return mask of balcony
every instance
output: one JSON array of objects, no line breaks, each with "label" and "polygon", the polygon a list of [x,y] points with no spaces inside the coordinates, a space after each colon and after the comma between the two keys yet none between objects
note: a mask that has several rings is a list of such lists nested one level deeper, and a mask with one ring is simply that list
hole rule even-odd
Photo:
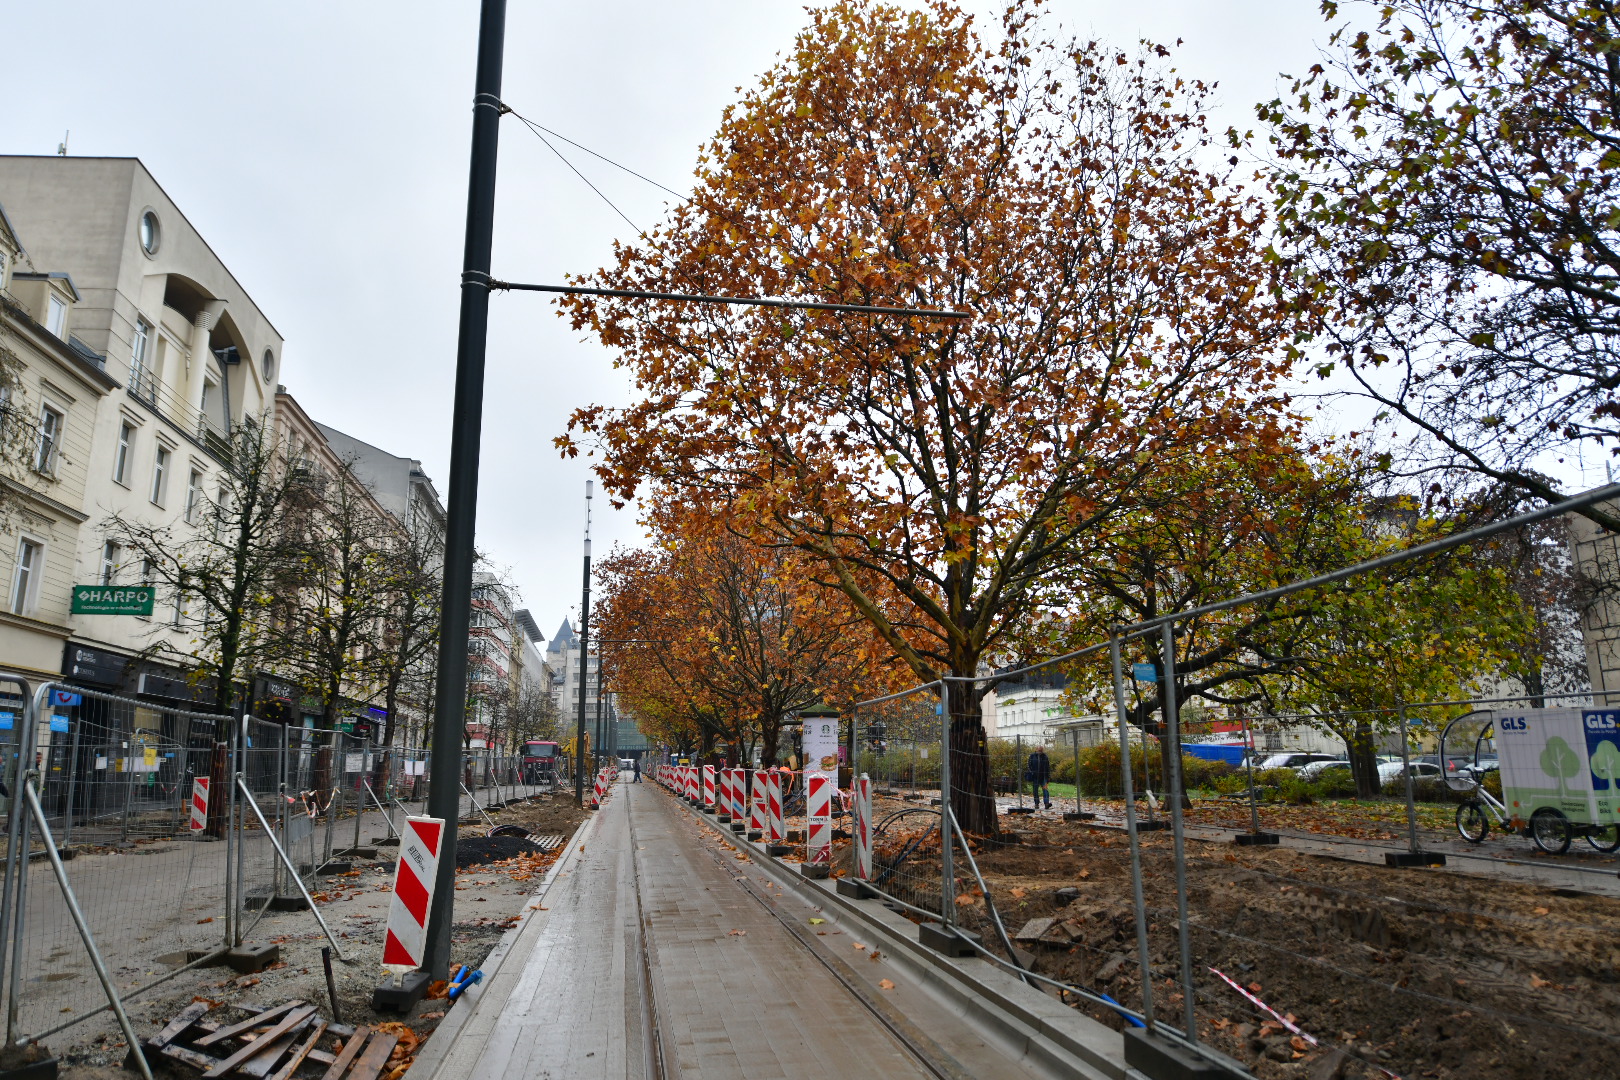
[{"label": "balcony", "polygon": [[183,401],[149,368],[132,369],[126,390],[129,396],[139,401],[178,428],[182,434],[220,460],[228,460],[231,452],[231,438],[211,416]]}]

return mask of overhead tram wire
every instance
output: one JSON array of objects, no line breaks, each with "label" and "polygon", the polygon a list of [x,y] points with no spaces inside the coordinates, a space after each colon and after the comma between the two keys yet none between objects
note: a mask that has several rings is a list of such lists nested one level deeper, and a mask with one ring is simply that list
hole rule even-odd
[{"label": "overhead tram wire", "polygon": [[[935,309],[905,308],[882,305],[864,305],[754,297],[729,297],[706,294],[635,290],[619,290],[579,286],[515,283],[489,278],[484,282],[490,290],[536,292],[571,295],[587,295],[631,299],[646,299],[831,312],[850,314],[878,314],[910,317],[961,320],[971,319],[972,312]],[[644,240],[651,243],[651,237],[545,137],[547,133],[685,202],[692,202],[690,198],[610,158],[538,124],[502,102],[501,110],[522,122],[560,161]]]}]

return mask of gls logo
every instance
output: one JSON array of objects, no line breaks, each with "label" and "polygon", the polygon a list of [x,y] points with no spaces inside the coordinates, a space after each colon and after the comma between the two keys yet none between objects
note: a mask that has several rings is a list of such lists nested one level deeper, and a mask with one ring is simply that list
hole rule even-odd
[{"label": "gls logo", "polygon": [[1523,731],[1527,730],[1527,718],[1523,717],[1505,717],[1500,722],[1500,727],[1504,730]]},{"label": "gls logo", "polygon": [[1613,732],[1620,728],[1620,713],[1610,712],[1590,712],[1584,714],[1585,727],[1588,731],[1599,732]]}]

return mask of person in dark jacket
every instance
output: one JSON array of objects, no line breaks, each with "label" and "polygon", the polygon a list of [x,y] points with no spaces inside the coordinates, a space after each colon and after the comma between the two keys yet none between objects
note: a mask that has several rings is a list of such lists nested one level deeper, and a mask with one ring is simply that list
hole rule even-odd
[{"label": "person in dark jacket", "polygon": [[1036,804],[1040,804],[1044,797],[1044,805],[1047,810],[1052,808],[1049,786],[1051,771],[1051,765],[1045,746],[1039,746],[1030,756],[1028,760],[1027,774]]},{"label": "person in dark jacket", "polygon": [[639,756],[632,759],[633,765],[633,783],[641,783],[641,770],[640,759]]}]

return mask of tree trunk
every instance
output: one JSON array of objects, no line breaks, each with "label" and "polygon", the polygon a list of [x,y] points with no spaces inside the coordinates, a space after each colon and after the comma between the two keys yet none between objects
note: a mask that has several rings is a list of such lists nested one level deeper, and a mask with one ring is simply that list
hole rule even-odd
[{"label": "tree trunk", "polygon": [[1365,719],[1358,719],[1348,747],[1349,756],[1356,785],[1358,798],[1369,799],[1377,797],[1380,792],[1378,776],[1378,765],[1372,729]]},{"label": "tree trunk", "polygon": [[962,832],[992,837],[999,832],[998,814],[992,790],[987,739],[982,722],[982,703],[974,684],[946,683],[946,694],[950,719],[950,807]]}]

